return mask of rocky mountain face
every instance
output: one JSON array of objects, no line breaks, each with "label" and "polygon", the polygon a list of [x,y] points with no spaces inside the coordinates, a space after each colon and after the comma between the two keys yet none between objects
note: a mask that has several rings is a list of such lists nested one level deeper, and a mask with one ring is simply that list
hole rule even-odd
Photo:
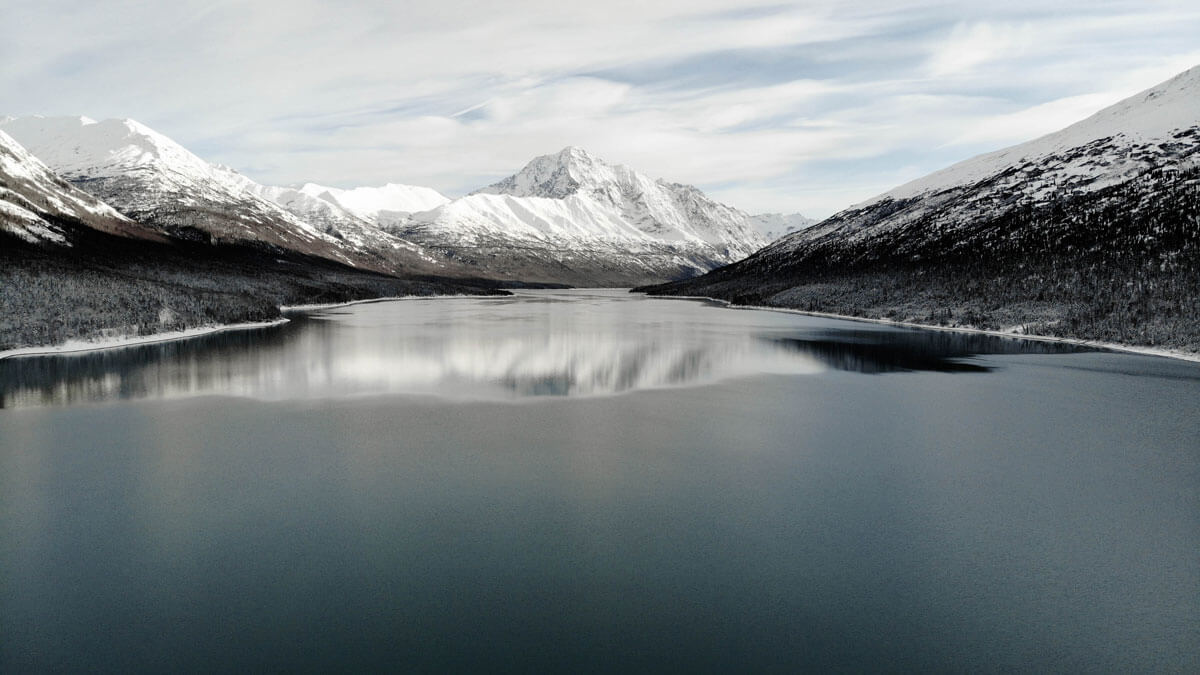
[{"label": "rocky mountain face", "polygon": [[767,242],[752,226],[748,214],[709,199],[694,187],[651,179],[628,168],[607,164],[572,146],[556,154],[537,157],[516,174],[469,195],[427,211],[415,213],[391,228],[394,232],[457,261],[507,277],[585,285],[619,285],[692,276],[745,257]]},{"label": "rocky mountain face", "polygon": [[690,282],[647,289],[651,292],[708,295],[750,303],[956,325],[967,325],[1200,349],[1200,251],[1200,66],[1062,130],[1027,143],[976,157],[902,186],[780,240],[746,260]]}]

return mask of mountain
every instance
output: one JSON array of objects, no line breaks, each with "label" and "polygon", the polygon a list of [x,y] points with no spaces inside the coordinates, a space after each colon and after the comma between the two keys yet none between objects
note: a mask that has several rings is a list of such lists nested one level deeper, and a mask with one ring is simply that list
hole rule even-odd
[{"label": "mountain", "polygon": [[172,238],[221,243],[250,244],[332,260],[355,267],[386,272],[431,272],[439,267],[415,247],[360,220],[333,219],[316,224],[293,214],[272,199],[267,189],[227,167],[209,163],[163,135],[131,119],[92,120],[85,117],[46,118],[37,116],[0,121],[0,127],[65,179],[112,206],[126,216]]},{"label": "mountain", "polygon": [[652,179],[623,166],[608,165],[579,148],[569,147],[558,153],[535,158],[517,173],[469,195],[427,211],[415,213],[392,228],[396,233],[453,259],[505,277],[583,285],[617,285],[689,277],[747,256],[767,242],[752,228],[748,214],[709,199],[694,187]]},{"label": "mountain", "polygon": [[653,293],[715,296],[746,303],[934,323],[1004,329],[1200,350],[1200,95],[1199,66],[1060,131],[1023,144],[972,158],[883,194],[782,239],[745,260],[689,282],[643,289]]},{"label": "mountain", "polygon": [[450,202],[448,198],[431,188],[391,183],[378,187],[359,187],[351,189],[341,189],[322,186],[309,183],[300,188],[301,192],[339,206],[361,218],[378,225],[395,224],[413,213],[431,210]]},{"label": "mountain", "polygon": [[308,221],[337,227],[346,223],[365,223],[376,227],[396,224],[414,213],[433,209],[451,201],[431,188],[390,183],[380,187],[361,187],[350,189],[342,189],[307,183],[297,187],[260,187],[258,194],[279,204],[292,213]]},{"label": "mountain", "polygon": [[375,214],[365,211],[361,212],[348,209],[335,200],[327,199],[328,189],[310,184],[297,188],[266,186],[255,184],[250,189],[254,194],[279,206],[301,220],[336,238],[356,252],[379,256],[384,261],[402,263],[395,271],[421,272],[434,270],[442,274],[451,274],[456,270],[448,269],[444,261],[439,261],[418,245],[393,235],[380,227]]},{"label": "mountain", "polygon": [[[71,172],[73,182],[64,179],[5,132],[0,130],[0,350],[61,344],[67,340],[121,339],[200,327],[280,318],[280,306],[393,296],[499,292],[429,275],[409,280],[371,271],[372,259],[347,240],[348,225],[329,235],[283,211],[250,191],[262,188],[228,170],[205,163],[129,121],[98,123],[77,119],[54,122],[17,124],[10,118],[1,123],[19,128],[26,137],[67,139],[65,147],[46,141],[40,152]],[[397,242],[391,256],[374,258],[378,263],[393,262],[420,249],[363,223],[354,226],[378,233],[376,241]],[[102,191],[124,205],[123,214],[93,194]],[[112,138],[124,132],[127,144],[114,143]],[[98,134],[78,130],[103,125]],[[346,263],[368,263],[358,270]]]},{"label": "mountain", "polygon": [[818,222],[799,213],[788,214],[776,213],[768,213],[751,216],[751,226],[770,243],[786,235],[794,233],[812,226]]},{"label": "mountain", "polygon": [[31,243],[47,243],[70,246],[66,231],[73,225],[82,226],[123,236],[154,238],[153,234],[94,197],[75,188],[61,178],[8,135],[0,130],[0,230]]}]

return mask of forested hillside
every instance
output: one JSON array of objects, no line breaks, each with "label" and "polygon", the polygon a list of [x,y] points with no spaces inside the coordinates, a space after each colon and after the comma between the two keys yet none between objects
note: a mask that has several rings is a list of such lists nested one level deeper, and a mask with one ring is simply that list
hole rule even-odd
[{"label": "forested hillside", "polygon": [[67,340],[135,336],[189,328],[279,318],[279,305],[338,302],[369,298],[413,295],[505,293],[465,282],[432,278],[406,280],[357,270],[322,259],[295,255],[281,257],[251,246],[214,246],[191,242],[146,242],[102,233],[61,218],[54,225],[67,236],[71,246],[37,244],[0,232],[0,349],[59,344]]}]

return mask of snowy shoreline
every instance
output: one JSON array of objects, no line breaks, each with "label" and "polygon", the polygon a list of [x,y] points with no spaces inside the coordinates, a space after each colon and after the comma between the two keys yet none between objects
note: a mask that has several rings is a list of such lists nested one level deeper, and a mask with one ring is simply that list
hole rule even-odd
[{"label": "snowy shoreline", "polygon": [[[92,340],[69,340],[61,345],[25,347],[0,351],[0,360],[10,358],[81,353],[187,339],[224,332],[272,327],[289,322],[288,318],[284,317],[277,320],[205,326],[178,331]],[[460,298],[494,298],[507,296],[489,295],[437,295],[431,296],[411,295],[367,299],[337,303],[284,306],[278,308],[283,313],[313,311],[360,304],[401,300]]]},{"label": "snowy shoreline", "polygon": [[0,360],[15,357],[69,354],[96,351],[188,339],[201,336],[231,331],[264,328],[281,325],[288,322],[287,317],[271,321],[216,325],[140,336],[133,336],[96,340],[70,340],[60,345],[36,347],[26,347],[0,351]]},{"label": "snowy shoreline", "polygon": [[778,307],[749,305],[737,305],[723,299],[706,296],[648,296],[665,299],[698,300],[717,302],[733,309],[739,309],[771,311],[904,327],[981,334],[1011,338],[1070,344],[1149,356],[1169,358],[1191,362],[1200,363],[1200,354],[1175,350],[1103,342],[1083,339],[1049,336],[954,326],[945,326],[851,316]]}]

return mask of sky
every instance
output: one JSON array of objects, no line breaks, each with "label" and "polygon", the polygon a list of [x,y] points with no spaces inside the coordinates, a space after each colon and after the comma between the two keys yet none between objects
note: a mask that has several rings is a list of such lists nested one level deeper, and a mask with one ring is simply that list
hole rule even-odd
[{"label": "sky", "polygon": [[316,182],[341,188],[395,182],[433,187],[454,198],[515,172],[532,158],[572,145],[655,177],[696,185],[717,199],[750,212],[798,212],[820,218],[964,158],[1047,134],[1200,63],[1200,3],[1194,0],[941,2],[917,0],[827,2],[605,0],[601,2],[412,0],[105,1],[5,0],[0,27],[0,115],[77,115],[133,118],[167,135],[209,161],[227,165],[264,184]]}]

